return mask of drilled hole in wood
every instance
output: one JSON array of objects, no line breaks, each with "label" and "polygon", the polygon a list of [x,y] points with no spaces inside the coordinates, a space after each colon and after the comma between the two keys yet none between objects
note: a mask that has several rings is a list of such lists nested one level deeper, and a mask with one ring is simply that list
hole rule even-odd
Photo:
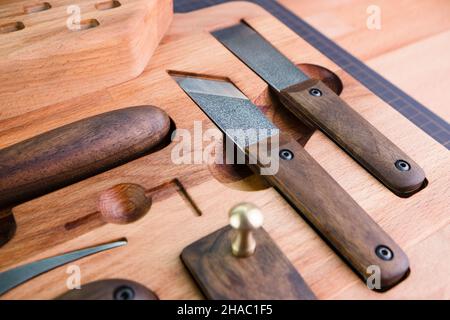
[{"label": "drilled hole in wood", "polygon": [[17,31],[21,30],[25,28],[25,25],[21,22],[11,22],[13,23],[9,23],[1,25],[0,26],[0,33],[8,33]]},{"label": "drilled hole in wood", "polygon": [[77,31],[85,30],[97,27],[100,23],[95,19],[87,19],[80,21],[80,24],[78,25],[74,25],[72,29],[70,30]]},{"label": "drilled hole in wood", "polygon": [[28,5],[24,5],[23,9],[26,14],[34,13],[47,10],[51,8],[52,6],[47,2],[42,2],[40,3],[32,4]]},{"label": "drilled hole in wood", "polygon": [[99,2],[95,4],[95,8],[98,10],[107,10],[119,7],[121,6],[121,3],[118,1],[114,0],[112,1],[107,1]]}]

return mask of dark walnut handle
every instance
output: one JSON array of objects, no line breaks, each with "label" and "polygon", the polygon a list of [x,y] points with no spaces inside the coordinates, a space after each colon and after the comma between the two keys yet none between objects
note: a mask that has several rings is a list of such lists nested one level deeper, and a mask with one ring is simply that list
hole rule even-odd
[{"label": "dark walnut handle", "polygon": [[122,279],[108,279],[104,280],[101,280],[89,283],[85,285],[81,284],[81,289],[73,289],[68,291],[62,295],[54,299],[57,300],[159,300],[156,294],[144,286],[136,282]]},{"label": "dark walnut handle", "polygon": [[72,123],[47,132],[6,148],[0,150],[0,208],[23,201],[46,193],[96,174],[141,156],[160,143],[168,134],[170,127],[170,119],[164,111],[154,106],[135,106],[101,114]]},{"label": "dark walnut handle", "polygon": [[326,134],[384,184],[395,193],[400,196],[408,196],[421,189],[425,179],[425,173],[415,162],[347,104],[321,81],[312,79],[288,88],[280,92],[280,99],[287,108],[300,119],[304,119],[316,126]]},{"label": "dark walnut handle", "polygon": [[[381,286],[380,290],[388,289],[399,282],[407,275],[409,268],[408,258],[402,250],[384,231],[351,197],[303,148],[299,143],[281,134],[279,152],[271,157],[279,157],[279,171],[271,175],[263,176],[287,198],[304,216],[316,229],[355,270],[365,280],[374,272],[367,269],[370,266],[378,266],[381,271],[380,277]],[[250,165],[258,172],[263,165]],[[261,163],[259,156],[252,163]],[[249,155],[250,160],[256,158]]]}]

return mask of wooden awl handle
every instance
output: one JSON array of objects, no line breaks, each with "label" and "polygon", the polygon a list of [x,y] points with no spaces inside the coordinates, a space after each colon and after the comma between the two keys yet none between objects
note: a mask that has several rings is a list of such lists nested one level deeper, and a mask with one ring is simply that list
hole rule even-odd
[{"label": "wooden awl handle", "polygon": [[170,128],[170,119],[164,111],[154,106],[137,106],[112,111],[81,120],[47,132],[1,150],[0,151],[0,207],[18,203],[96,174],[133,159],[144,154],[157,145],[166,137]]}]

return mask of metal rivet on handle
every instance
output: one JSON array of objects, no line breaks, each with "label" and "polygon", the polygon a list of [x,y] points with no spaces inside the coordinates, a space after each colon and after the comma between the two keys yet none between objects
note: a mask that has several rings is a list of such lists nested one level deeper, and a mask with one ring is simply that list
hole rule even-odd
[{"label": "metal rivet on handle", "polygon": [[131,287],[127,286],[120,286],[122,287],[118,287],[114,292],[113,297],[114,295],[114,300],[133,300],[135,296],[135,292],[134,291]]},{"label": "metal rivet on handle", "polygon": [[398,160],[395,162],[395,166],[398,170],[403,171],[409,171],[410,169],[411,168],[409,163],[403,160]]},{"label": "metal rivet on handle", "polygon": [[378,257],[383,260],[388,261],[393,259],[394,255],[391,249],[388,247],[384,245],[380,245],[376,247],[375,252]]},{"label": "metal rivet on handle", "polygon": [[322,91],[316,88],[313,88],[309,90],[310,95],[317,97],[323,96],[322,95]]},{"label": "metal rivet on handle", "polygon": [[292,152],[290,150],[286,149],[282,149],[279,153],[280,158],[282,158],[284,160],[292,160],[294,156]]}]

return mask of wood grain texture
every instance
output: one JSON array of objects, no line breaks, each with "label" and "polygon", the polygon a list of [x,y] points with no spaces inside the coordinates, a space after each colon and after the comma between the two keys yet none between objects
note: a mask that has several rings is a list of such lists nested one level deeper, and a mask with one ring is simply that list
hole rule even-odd
[{"label": "wood grain texture", "polygon": [[[321,81],[311,79],[300,84],[294,85],[280,92],[280,97],[286,107],[294,114],[301,119],[306,118],[308,122],[314,124],[332,139],[384,184],[395,193],[400,196],[410,196],[422,188],[425,182],[425,174],[418,164],[383,135],[378,130],[355,111]],[[310,90],[319,90],[321,96],[313,96]],[[404,164],[405,170],[399,165]]]},{"label": "wood grain texture", "polygon": [[[296,268],[319,299],[357,299],[434,298],[449,299],[450,291],[448,246],[450,194],[449,182],[450,162],[447,150],[425,134],[260,7],[244,2],[234,2],[186,14],[176,15],[173,24],[144,71],[140,76],[127,82],[48,106],[32,105],[35,110],[18,117],[0,121],[0,146],[6,147],[44,132],[90,116],[132,105],[157,105],[167,112],[177,128],[188,129],[193,136],[194,120],[201,121],[204,131],[214,125],[167,74],[167,70],[229,78],[245,94],[282,130],[305,145],[305,149],[405,251],[410,260],[411,274],[400,284],[383,293],[372,292],[279,194],[254,175],[229,183],[216,179],[206,164],[173,164],[170,153],[180,140],[175,140],[164,148],[118,167],[54,192],[12,208],[17,224],[16,236],[0,250],[0,269],[5,270],[21,264],[111,239],[126,237],[129,241],[127,247],[115,249],[115,253],[89,257],[79,261],[83,283],[108,278],[122,278],[136,281],[151,289],[162,299],[202,299],[202,294],[178,257],[183,248],[226,225],[228,221],[227,211],[238,202],[252,202],[266,212],[264,228]],[[343,84],[342,99],[415,160],[425,170],[430,185],[410,198],[398,198],[324,135],[306,128],[271,96],[265,83],[205,31],[237,24],[242,18],[296,64],[315,64],[327,69],[339,76]],[[152,200],[150,212],[141,219],[129,225],[109,224],[96,220],[68,230],[63,226],[97,211],[98,196],[104,191],[120,183],[135,183],[143,186]],[[68,276],[63,266],[34,279],[4,295],[1,299],[51,299],[67,291],[66,282]],[[206,147],[191,143],[187,157],[193,159],[192,151]]]},{"label": "wood grain texture", "polygon": [[151,199],[146,196],[144,188],[140,185],[127,183],[121,183],[105,191],[99,196],[98,209],[104,221],[109,223],[126,224],[136,221],[144,216],[150,208],[151,204]]},{"label": "wood grain texture", "polygon": [[[24,29],[13,32],[0,32],[0,94],[0,120],[17,116],[35,109],[32,105],[41,107],[71,98],[129,80],[139,75],[144,69],[157,46],[172,21],[172,0],[119,0],[120,6],[109,5],[109,9],[99,10],[95,4],[103,2],[107,4],[114,1],[86,0],[74,2],[70,0],[50,1],[51,6],[48,10],[34,11],[40,7],[29,1],[2,2],[0,6],[0,25],[21,23]],[[76,18],[77,11],[80,15],[80,30],[70,30],[67,25]],[[52,87],[59,88],[53,92]]]},{"label": "wood grain texture", "polygon": [[167,136],[170,126],[170,119],[164,111],[156,107],[150,106],[137,106],[109,112],[75,122],[61,127],[0,150],[0,207],[26,200],[88,177],[141,156],[159,144]]},{"label": "wood grain texture", "polygon": [[10,208],[7,208],[0,211],[0,247],[4,245],[6,243],[14,236],[16,229],[16,223],[13,215]]},{"label": "wood grain texture", "polygon": [[56,300],[159,300],[157,296],[151,290],[136,282],[123,279],[107,279],[96,281],[83,285],[80,289],[72,289],[54,299]]},{"label": "wood grain texture", "polygon": [[[279,152],[291,152],[292,159],[279,158],[279,170],[273,175],[265,175],[264,178],[284,195],[353,268],[364,281],[371,275],[369,266],[379,266],[381,273],[381,290],[385,290],[395,285],[405,278],[409,270],[409,262],[405,253],[392,239],[341,187],[304,149],[301,145],[284,134],[279,135]],[[384,258],[376,253],[381,246],[389,248],[393,256],[389,259]],[[254,159],[252,163],[260,163],[259,154],[255,155],[249,154]],[[262,165],[254,165],[256,173]],[[280,155],[276,154],[271,158],[277,157]]]},{"label": "wood grain texture", "polygon": [[[450,110],[447,103],[450,99],[450,91],[445,89],[450,86],[450,61],[446,58],[450,49],[450,2],[443,0],[421,0],[417,1],[405,0],[392,1],[388,0],[357,0],[334,1],[322,0],[311,1],[307,0],[276,0],[282,4],[344,48],[363,61],[369,66],[435,113],[450,122]],[[368,29],[366,23],[368,16],[367,9],[373,5],[377,5],[381,11],[381,29]]]},{"label": "wood grain texture", "polygon": [[218,300],[315,300],[314,295],[301,276],[273,241],[264,229],[254,230],[257,247],[255,253],[249,257],[238,258],[233,255],[231,249],[231,244],[233,236],[233,229],[227,226],[197,241],[185,248],[181,254],[181,258],[207,299]]}]

